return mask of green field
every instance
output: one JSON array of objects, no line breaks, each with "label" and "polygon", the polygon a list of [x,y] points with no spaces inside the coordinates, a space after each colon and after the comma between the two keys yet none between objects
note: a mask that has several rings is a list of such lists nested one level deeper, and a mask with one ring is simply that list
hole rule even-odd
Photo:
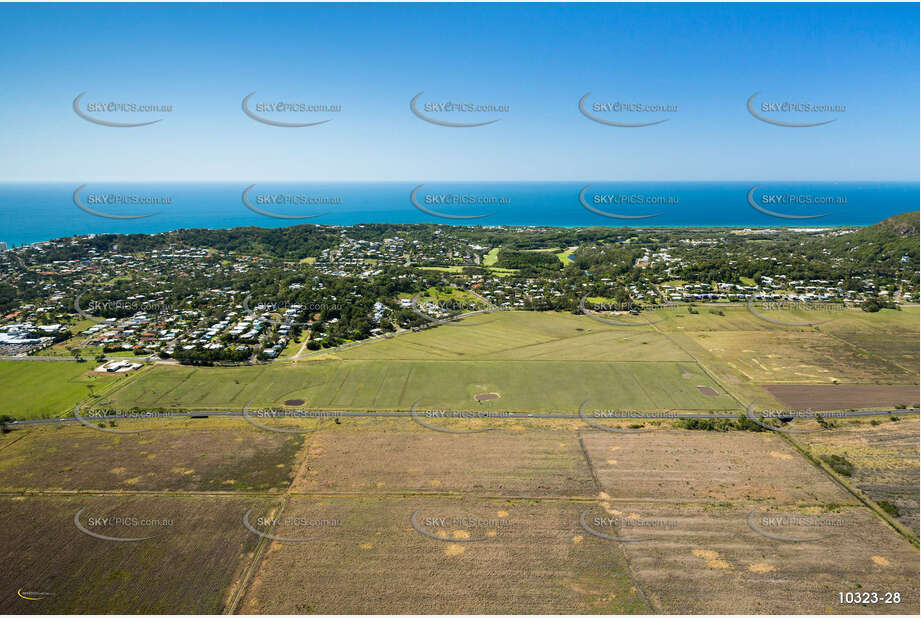
[{"label": "green field", "polygon": [[[263,405],[278,404],[287,399],[303,399],[311,408],[353,410],[408,410],[416,401],[428,406],[546,412],[576,412],[581,402],[589,399],[591,407],[614,407],[649,410],[684,409],[688,410],[737,409],[739,405],[695,363],[694,359],[664,335],[647,326],[615,327],[586,317],[560,313],[498,312],[463,320],[464,326],[445,326],[364,344],[342,352],[326,354],[322,360],[235,368],[160,366],[98,401],[96,405],[125,407],[241,408],[244,404]],[[473,397],[480,393],[498,393],[499,399],[479,404]],[[720,395],[715,397],[702,394],[697,386],[712,386]]]},{"label": "green field", "polygon": [[495,265],[498,259],[499,248],[493,248],[484,256],[482,262],[483,266],[491,266]]},{"label": "green field", "polygon": [[[499,312],[477,315],[462,322],[375,341],[301,361],[229,368],[158,365],[129,377],[85,377],[91,363],[8,362],[0,364],[0,410],[20,418],[58,416],[89,395],[87,384],[119,380],[112,388],[97,388],[94,407],[141,408],[239,409],[250,401],[253,406],[278,405],[289,399],[303,399],[311,409],[407,411],[414,403],[449,408],[575,413],[584,399],[593,408],[652,410],[739,410],[745,402],[775,403],[760,384],[783,383],[916,383],[918,330],[916,309],[869,314],[853,311],[835,313],[836,320],[818,327],[790,328],[760,320],[741,306],[727,307],[722,317],[701,306],[698,314],[669,311],[644,312],[639,316],[597,316],[638,325],[620,327],[586,316],[546,312]],[[499,398],[479,404],[475,395],[495,392]],[[698,387],[712,387],[719,395],[704,395]],[[454,289],[449,295],[467,295]]]},{"label": "green field", "polygon": [[109,386],[113,381],[126,379],[124,377],[83,375],[97,366],[93,360],[80,363],[69,361],[0,361],[0,413],[21,419],[30,418],[51,418],[69,414],[75,405],[90,394],[89,385],[93,386],[96,393]]},{"label": "green field", "polygon": [[[722,392],[694,363],[662,362],[510,361],[414,361],[334,360],[295,364],[229,368],[199,368],[161,365],[102,400],[103,405],[124,408],[135,406],[239,409],[250,401],[253,406],[279,404],[288,399],[303,399],[310,408],[352,410],[407,410],[417,401],[426,406],[526,411],[577,412],[581,401],[589,399],[592,407],[614,407],[649,410],[682,409],[734,409],[739,407],[729,396],[709,397],[700,393],[696,386],[711,386]],[[500,399],[487,403],[476,403],[474,395],[486,392],[500,394]]]}]

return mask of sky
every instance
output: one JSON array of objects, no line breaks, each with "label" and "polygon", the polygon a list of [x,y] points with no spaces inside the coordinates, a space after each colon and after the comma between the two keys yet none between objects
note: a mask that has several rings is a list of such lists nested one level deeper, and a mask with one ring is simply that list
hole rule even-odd
[{"label": "sky", "polygon": [[[321,181],[824,180],[919,180],[919,12],[917,4],[381,4],[375,5],[111,4],[0,4],[0,82],[5,86],[0,114],[0,182]],[[294,128],[263,125],[242,112],[241,100],[253,91],[252,104],[279,101],[341,105],[341,112],[261,115],[290,123],[332,119],[321,125]],[[84,91],[81,104],[112,101],[172,105],[171,113],[86,114],[123,123],[161,119],[157,124],[127,128],[102,126],[77,116],[71,104]],[[790,101],[845,106],[844,112],[765,113],[769,118],[796,122],[835,121],[821,126],[789,127],[763,122],[748,112],[745,102],[758,91],[755,104]],[[482,127],[445,127],[414,116],[409,101],[422,91],[418,104],[445,101],[508,106],[508,112],[430,113],[429,118],[458,122],[499,121]],[[579,99],[591,91],[586,104],[621,102],[678,106],[670,112],[596,113],[599,117],[621,122],[668,121],[648,127],[614,127],[590,120],[578,110]]]}]

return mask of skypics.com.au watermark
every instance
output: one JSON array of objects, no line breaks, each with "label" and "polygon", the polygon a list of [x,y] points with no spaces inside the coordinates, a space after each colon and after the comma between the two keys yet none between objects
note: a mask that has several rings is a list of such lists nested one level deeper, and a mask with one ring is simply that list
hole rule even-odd
[{"label": "skypics.com.au watermark", "polygon": [[653,539],[656,531],[665,531],[677,529],[678,521],[657,518],[648,518],[636,513],[625,515],[602,515],[590,516],[592,509],[586,509],[580,513],[579,520],[581,528],[595,537],[618,542],[634,542],[645,541]]},{"label": "skypics.com.au watermark", "polygon": [[410,415],[416,423],[428,429],[442,433],[459,434],[483,433],[497,428],[495,427],[482,427],[475,429],[458,429],[442,426],[431,422],[439,419],[446,420],[459,420],[466,421],[511,418],[512,414],[507,411],[475,410],[470,410],[419,408],[420,401],[416,401],[411,408]]},{"label": "skypics.com.au watermark", "polygon": [[632,327],[652,325],[667,319],[661,316],[650,320],[641,320],[637,321],[626,319],[615,319],[602,312],[627,313],[633,315],[640,315],[641,309],[651,311],[658,310],[677,311],[677,305],[671,304],[660,304],[641,306],[633,304],[598,302],[588,303],[592,306],[587,306],[588,296],[584,296],[580,299],[579,308],[583,314],[596,321],[615,326],[628,326]]},{"label": "skypics.com.au watermark", "polygon": [[251,100],[257,94],[254,90],[241,100],[241,108],[244,114],[255,121],[266,125],[285,128],[299,128],[317,126],[330,122],[333,118],[313,119],[302,121],[293,121],[304,117],[308,114],[319,114],[325,115],[342,113],[342,104],[330,103],[311,103],[304,101],[295,101],[280,99]]},{"label": "skypics.com.au watermark", "polygon": [[161,122],[164,118],[126,121],[129,117],[138,114],[146,114],[148,119],[152,115],[159,115],[174,112],[173,104],[130,101],[119,99],[83,101],[82,99],[88,92],[84,91],[73,100],[72,107],[76,115],[89,122],[106,127],[123,128],[139,127],[151,125]]},{"label": "skypics.com.au watermark", "polygon": [[805,192],[773,192],[761,191],[756,195],[760,185],[754,185],[748,192],[746,198],[749,205],[757,211],[775,218],[794,220],[805,220],[816,219],[828,216],[835,210],[840,211],[848,205],[848,196],[840,194],[834,195]]},{"label": "skypics.com.au watermark", "polygon": [[316,431],[316,427],[303,429],[297,428],[287,428],[268,425],[257,420],[296,420],[330,418],[338,416],[335,412],[314,411],[299,409],[265,408],[250,410],[251,402],[243,406],[242,415],[247,422],[260,429],[277,433],[296,434],[311,433]]},{"label": "skypics.com.au watermark", "polygon": [[[410,192],[410,203],[417,209],[427,214],[440,218],[456,220],[478,219],[488,217],[495,214],[500,209],[506,209],[512,205],[511,196],[490,194],[481,192],[453,192],[449,191],[437,192],[420,192],[425,185],[420,183]],[[487,213],[478,212],[483,209],[489,209]],[[475,214],[465,214],[470,212]]]},{"label": "skypics.com.au watermark", "polygon": [[[746,303],[747,310],[757,318],[763,321],[777,325],[795,327],[811,327],[830,322],[837,318],[826,318],[815,320],[805,320],[801,319],[805,313],[808,317],[808,312],[844,312],[846,308],[843,303],[838,303],[807,301],[765,301],[757,302],[749,296]],[[775,317],[761,312],[781,312],[781,317]],[[787,319],[785,314],[799,319],[793,320]]]},{"label": "skypics.com.au watermark", "polygon": [[781,513],[773,515],[762,514],[756,508],[748,514],[746,520],[750,529],[760,535],[773,540],[792,543],[813,542],[823,540],[829,536],[829,532],[824,532],[843,528],[847,525],[845,520],[839,517],[806,515],[799,513]]},{"label": "skypics.com.au watermark", "polygon": [[409,307],[415,314],[429,322],[440,325],[463,326],[479,326],[493,321],[492,319],[479,321],[465,322],[460,321],[461,318],[483,313],[490,313],[501,309],[483,301],[464,300],[453,298],[442,300],[428,300],[420,302],[421,292],[412,297]]},{"label": "skypics.com.au watermark", "polygon": [[81,532],[89,536],[102,540],[114,542],[137,542],[152,539],[156,535],[140,536],[128,536],[128,534],[146,534],[152,531],[173,527],[175,519],[142,517],[134,515],[104,516],[95,517],[91,516],[84,517],[86,524],[80,519],[86,508],[82,508],[74,516],[73,521],[76,528]]},{"label": "skypics.com.au watermark", "polygon": [[[625,101],[621,100],[587,103],[588,97],[593,93],[589,92],[581,97],[578,104],[579,110],[584,116],[597,123],[613,127],[636,128],[656,126],[666,122],[670,119],[667,115],[677,113],[680,107],[676,104],[639,101]],[[655,114],[657,118],[653,119],[642,118],[647,114]]]},{"label": "skypics.com.au watermark", "polygon": [[[755,101],[760,92],[756,92],[746,101],[746,107],[752,116],[763,122],[777,126],[792,128],[803,128],[827,125],[836,121],[837,117],[828,118],[829,115],[845,113],[847,109],[847,105],[836,103],[821,103],[803,100],[793,101],[782,99]],[[810,120],[806,117],[814,114],[823,116],[820,120]]]},{"label": "skypics.com.au watermark", "polygon": [[423,510],[430,511],[419,507],[410,517],[410,522],[414,530],[424,536],[438,541],[456,543],[482,542],[497,538],[502,533],[508,532],[512,528],[513,524],[507,513],[503,511],[501,516],[491,517],[482,517],[475,515],[450,515],[436,512],[431,514],[422,515]]},{"label": "skypics.com.au watermark", "polygon": [[[659,216],[667,212],[661,208],[680,206],[680,201],[678,195],[656,193],[652,194],[642,192],[608,191],[588,191],[594,186],[590,184],[583,187],[579,193],[578,199],[583,208],[595,214],[609,218],[630,220],[645,219]],[[647,212],[654,209],[656,212]]]},{"label": "skypics.com.au watermark", "polygon": [[292,327],[296,326],[300,327],[312,325],[311,315],[328,311],[341,311],[344,306],[340,303],[276,301],[263,301],[256,303],[252,298],[252,294],[247,294],[242,303],[242,308],[247,315],[267,321],[277,327],[287,326]]},{"label": "skypics.com.au watermark", "polygon": [[94,298],[83,300],[87,294],[100,292],[99,288],[91,288],[83,291],[74,298],[74,311],[84,318],[99,323],[106,322],[109,318],[99,317],[113,314],[125,316],[139,312],[157,314],[173,311],[174,307],[168,302],[158,299],[150,299],[136,294],[126,298],[112,298],[101,300]]},{"label": "skypics.com.au watermark", "polygon": [[[77,187],[73,193],[72,200],[75,206],[84,212],[98,217],[111,219],[122,220],[142,219],[160,214],[159,208],[153,212],[146,212],[153,208],[164,206],[169,206],[175,204],[173,195],[110,191],[84,191],[88,185],[84,184]],[[116,214],[127,210],[133,214]]]},{"label": "skypics.com.au watermark", "polygon": [[[279,542],[301,542],[327,540],[332,538],[327,531],[340,529],[343,527],[342,520],[338,518],[321,517],[317,518],[302,516],[270,516],[252,517],[254,508],[250,508],[243,516],[242,520],[245,528],[252,533],[263,538]],[[283,536],[277,533],[279,530],[290,531],[305,536]]]},{"label": "skypics.com.au watermark", "polygon": [[[509,104],[447,100],[420,100],[425,91],[421,91],[410,102],[410,110],[417,117],[426,122],[443,127],[460,128],[478,127],[494,124],[502,118],[492,118],[485,120],[467,120],[466,117],[481,114],[487,114],[491,116],[509,113],[511,110]],[[464,118],[463,122],[459,118]]]},{"label": "skypics.com.au watermark", "polygon": [[[330,213],[329,207],[342,207],[343,201],[340,196],[328,196],[286,191],[263,192],[253,191],[255,183],[244,189],[241,195],[242,204],[251,211],[269,218],[296,220],[317,218]],[[290,211],[294,209],[298,214],[291,214],[282,211]]]}]

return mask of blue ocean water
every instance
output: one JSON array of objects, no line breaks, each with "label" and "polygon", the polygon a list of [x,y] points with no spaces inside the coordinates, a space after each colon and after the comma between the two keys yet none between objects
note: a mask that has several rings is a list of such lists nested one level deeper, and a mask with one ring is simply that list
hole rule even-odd
[{"label": "blue ocean water", "polygon": [[[432,223],[487,226],[730,227],[817,227],[843,225],[870,225],[895,214],[919,209],[919,183],[830,182],[597,182],[590,184],[583,182],[549,182],[463,183],[451,182],[327,183],[204,183],[76,183],[0,184],[0,240],[14,246],[56,238],[97,233],[153,233],[185,228],[281,227],[303,223],[350,225],[365,223]],[[143,218],[113,219],[111,215],[126,217],[148,215]]]}]

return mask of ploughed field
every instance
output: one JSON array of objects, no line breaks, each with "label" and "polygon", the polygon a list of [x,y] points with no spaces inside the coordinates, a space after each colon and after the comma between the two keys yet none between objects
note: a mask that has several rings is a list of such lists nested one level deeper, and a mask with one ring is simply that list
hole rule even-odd
[{"label": "ploughed field", "polygon": [[[834,449],[862,472],[883,449],[893,463],[917,456],[918,424],[914,418],[842,420],[820,432],[789,437],[773,431],[692,431],[671,420],[647,422],[638,430],[627,420],[440,418],[413,418],[263,419],[266,430],[239,418],[119,422],[116,429],[146,429],[142,434],[113,434],[80,425],[22,427],[0,437],[0,552],[8,566],[0,575],[2,611],[12,613],[88,612],[382,613],[719,613],[732,612],[917,613],[917,536],[894,527],[873,501],[862,503],[850,483],[865,487],[863,475],[846,477],[816,461]],[[854,606],[839,603],[839,591],[899,592],[899,603]]]}]

